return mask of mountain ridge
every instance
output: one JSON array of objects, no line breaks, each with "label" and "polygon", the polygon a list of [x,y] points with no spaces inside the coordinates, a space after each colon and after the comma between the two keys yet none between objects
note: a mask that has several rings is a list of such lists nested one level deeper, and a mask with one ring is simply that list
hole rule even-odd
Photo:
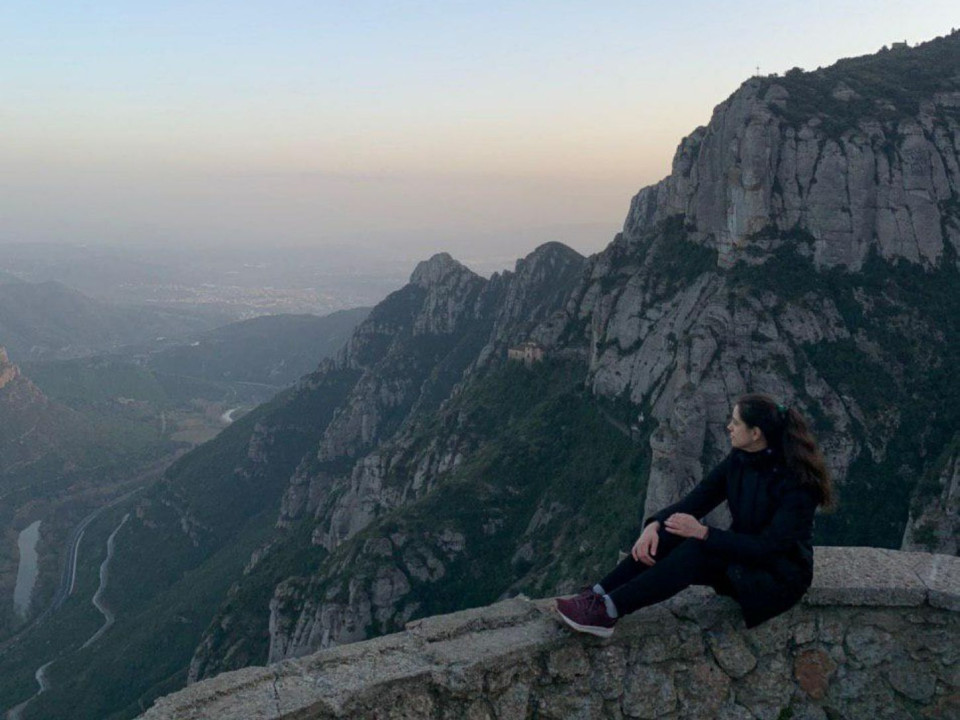
[{"label": "mountain ridge", "polygon": [[[845,368],[844,352],[858,354],[874,367],[897,369],[905,364],[885,326],[892,317],[906,331],[917,372],[899,379],[896,402],[928,384],[919,368],[932,369],[942,385],[950,354],[924,353],[924,337],[945,336],[949,353],[956,352],[955,312],[948,310],[946,326],[936,313],[922,314],[914,291],[924,276],[943,277],[930,287],[939,298],[956,276],[957,216],[936,185],[929,185],[924,203],[937,209],[937,234],[914,253],[907,239],[913,225],[886,243],[880,211],[873,215],[877,242],[861,243],[852,227],[843,233],[825,221],[832,207],[819,193],[829,174],[794,183],[805,202],[794,208],[789,193],[774,182],[792,164],[754,166],[770,149],[773,122],[788,141],[797,136],[770,103],[790,104],[776,80],[748,82],[715,112],[711,124],[680,145],[672,176],[634,198],[622,233],[606,250],[586,260],[583,271],[542,317],[509,339],[536,338],[547,351],[585,360],[582,376],[596,398],[629,403],[623,425],[637,425],[637,440],[650,444],[645,496],[646,513],[676,499],[700,478],[704,466],[722,457],[723,431],[731,400],[748,389],[770,392],[818,419],[825,450],[844,496],[874,510],[873,519],[821,517],[818,531],[841,542],[844,537],[891,546],[902,543],[914,483],[898,477],[888,457],[892,441],[898,453],[906,440],[897,438],[902,412],[894,404],[879,402]],[[336,477],[302,468],[286,497],[313,497],[304,515],[280,515],[285,528],[314,514],[314,541],[334,556],[373,559],[379,544],[350,544],[376,523],[379,512],[399,509],[446,476],[453,477],[482,445],[454,433],[421,441],[433,449],[416,451],[415,436],[382,444],[357,461],[342,491]],[[419,571],[392,546],[366,588],[352,585],[347,605],[296,609],[310,597],[325,592],[323,584],[302,594],[278,585],[271,607],[271,661],[353,638],[403,604]],[[470,537],[455,529],[420,548],[427,577],[442,585],[442,568],[461,554]],[[902,171],[915,140],[908,132],[897,147],[885,187],[871,186],[872,197],[900,197],[910,213],[913,176]],[[374,434],[351,450],[335,440],[347,416],[358,433],[366,403],[356,395],[350,409],[330,424],[319,454],[327,461],[361,455],[359,447],[373,447]],[[448,296],[424,302],[429,314],[462,301],[442,277],[471,277],[447,256],[433,260],[439,287],[450,287]],[[413,461],[422,469],[394,489],[387,490],[391,470]],[[823,120],[804,125],[822,149],[841,145],[822,130]],[[467,373],[441,407],[453,408],[474,377]],[[543,502],[531,508],[544,519],[570,510]],[[874,474],[887,477],[888,497],[869,492]],[[844,177],[836,164],[816,162],[820,172]],[[315,625],[302,644],[283,637]],[[934,448],[951,421],[944,419],[930,439]],[[901,459],[924,467],[923,450]],[[449,331],[455,324],[449,312],[435,330]],[[859,137],[856,129],[838,141],[852,147]],[[726,155],[720,150],[734,138],[740,150]],[[953,417],[949,402],[937,404],[939,415]],[[783,285],[771,280],[780,272],[797,283]],[[960,184],[960,174],[949,173],[950,193]],[[957,125],[951,111],[937,121]],[[497,354],[488,348],[479,355],[489,361]],[[958,34],[937,42],[960,43]],[[724,523],[724,511],[718,511],[712,521]],[[874,154],[878,168],[888,161]],[[922,156],[934,165],[934,152]],[[657,212],[648,212],[655,196]],[[888,191],[899,182],[900,194]]]},{"label": "mountain ridge", "polygon": [[[222,493],[235,486],[234,472],[269,475],[262,513],[275,511],[273,527],[233,583],[196,645],[186,678],[192,681],[246,665],[294,657],[398,629],[409,620],[518,593],[545,595],[569,591],[597,573],[635,534],[641,515],[680,497],[725,453],[729,405],[744,391],[768,392],[811,418],[835,476],[844,512],[817,518],[817,543],[901,547],[916,542],[933,551],[958,530],[953,507],[960,398],[952,370],[960,365],[957,246],[960,241],[960,162],[960,118],[948,102],[933,99],[960,76],[960,33],[884,57],[883,63],[922,64],[926,102],[904,103],[896,88],[874,98],[855,64],[845,87],[870,101],[863,104],[842,88],[832,69],[823,82],[842,97],[822,110],[806,101],[814,72],[750,80],[714,113],[711,123],[682,142],[670,177],[637,193],[620,233],[605,250],[586,259],[554,243],[485,280],[444,254],[420,264],[408,284],[374,308],[342,352],[234,432],[185,457],[142,515],[123,528],[131,550],[158,528],[185,546],[199,528],[227,543],[238,525],[221,514],[231,497],[186,479],[204,477]],[[529,367],[506,360],[506,349],[527,339],[539,343],[546,359]],[[296,445],[284,446],[284,427],[299,427]],[[708,520],[722,525],[728,517],[721,507]],[[194,570],[207,562],[197,551]],[[310,412],[289,411],[299,401]]]}]

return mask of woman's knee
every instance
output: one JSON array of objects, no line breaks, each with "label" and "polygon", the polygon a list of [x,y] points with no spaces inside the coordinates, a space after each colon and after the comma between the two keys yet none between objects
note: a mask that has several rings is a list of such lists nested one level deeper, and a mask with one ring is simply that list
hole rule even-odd
[{"label": "woman's knee", "polygon": [[659,560],[665,560],[669,559],[682,561],[686,563],[707,557],[706,552],[704,547],[702,541],[692,538],[681,538],[680,542],[674,545],[666,556],[661,556]]}]

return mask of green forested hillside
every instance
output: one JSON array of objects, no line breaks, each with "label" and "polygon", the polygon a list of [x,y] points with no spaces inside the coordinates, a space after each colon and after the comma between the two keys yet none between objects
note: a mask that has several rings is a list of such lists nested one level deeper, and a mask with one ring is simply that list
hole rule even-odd
[{"label": "green forested hillside", "polygon": [[[316,441],[331,413],[356,378],[348,373],[328,378],[304,393],[287,392],[243,418],[169,470],[163,483],[139,499],[138,515],[117,535],[117,550],[111,572],[111,590],[104,599],[118,615],[117,625],[94,646],[77,651],[83,637],[54,649],[44,644],[42,632],[19,652],[0,656],[0,674],[7,693],[33,693],[21,670],[60,656],[49,672],[54,688],[30,705],[29,716],[58,716],[69,706],[72,718],[132,717],[155,697],[183,684],[191,655],[219,603],[275,521],[280,496],[302,455]],[[76,602],[58,613],[56,629],[68,626],[77,618],[90,616],[85,603]],[[103,517],[90,531],[94,537],[105,537],[123,512],[131,511],[131,503]],[[267,438],[255,432],[260,423],[274,428]]]}]

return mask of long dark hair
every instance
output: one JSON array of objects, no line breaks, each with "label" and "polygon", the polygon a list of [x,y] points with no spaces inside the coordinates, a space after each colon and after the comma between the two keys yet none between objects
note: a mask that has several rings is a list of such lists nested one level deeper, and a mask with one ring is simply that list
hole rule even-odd
[{"label": "long dark hair", "polygon": [[786,466],[799,480],[801,484],[815,488],[819,497],[819,504],[829,509],[833,508],[835,500],[832,482],[826,462],[804,417],[794,408],[778,404],[772,397],[762,394],[745,394],[736,401],[740,417],[747,426],[759,428],[770,447],[781,452]]}]

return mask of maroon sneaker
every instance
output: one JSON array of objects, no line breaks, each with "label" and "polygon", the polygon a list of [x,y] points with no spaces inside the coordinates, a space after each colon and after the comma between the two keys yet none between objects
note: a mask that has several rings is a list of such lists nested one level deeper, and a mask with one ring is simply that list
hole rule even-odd
[{"label": "maroon sneaker", "polygon": [[556,608],[562,620],[571,627],[580,632],[587,633],[606,638],[611,636],[617,619],[609,617],[604,600],[602,596],[590,590],[572,598],[560,598],[556,600]]}]

